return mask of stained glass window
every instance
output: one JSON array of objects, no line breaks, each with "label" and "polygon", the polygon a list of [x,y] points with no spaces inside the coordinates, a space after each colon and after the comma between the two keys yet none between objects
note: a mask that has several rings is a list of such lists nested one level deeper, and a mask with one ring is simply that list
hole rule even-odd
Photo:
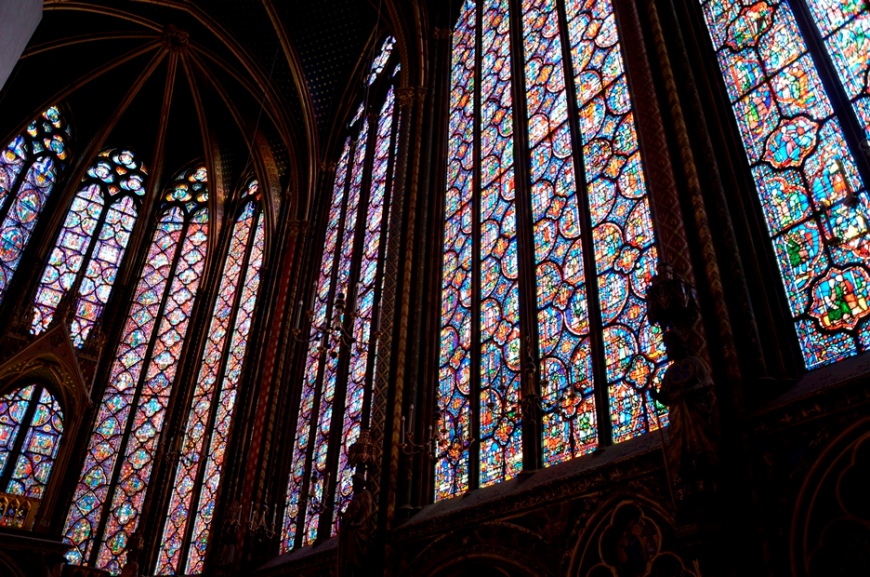
[{"label": "stained glass window", "polygon": [[43,385],[29,385],[12,391],[0,397],[0,489],[7,493],[38,499],[44,495],[51,471],[56,459],[63,431],[63,412],[58,402]]},{"label": "stained glass window", "polygon": [[51,107],[30,124],[24,132],[13,139],[0,153],[0,303],[4,297],[40,216],[59,178],[69,161],[70,128],[58,107]]},{"label": "stained glass window", "polygon": [[74,312],[70,333],[76,346],[81,347],[98,321],[109,296],[135,224],[147,174],[146,169],[130,150],[107,150],[100,153],[96,161],[87,171],[80,188],[68,212],[54,249],[45,268],[35,299],[32,332],[37,335],[48,328],[62,302],[70,295],[75,294],[75,302],[68,303]]},{"label": "stained glass window", "polygon": [[[368,410],[373,384],[377,342],[377,324],[389,214],[397,125],[393,74],[382,74],[390,62],[394,38],[386,39],[371,66],[367,96],[351,122],[352,136],[346,140],[338,163],[326,221],[325,240],[310,308],[311,329],[303,333],[310,339],[306,349],[306,362],[295,432],[282,535],[282,550],[310,544],[317,538],[334,534],[337,529],[340,512],[345,508],[351,495],[351,468],[348,463],[349,448],[368,427]],[[341,430],[337,443],[333,439],[333,430]],[[299,302],[300,314],[304,303]]]},{"label": "stained glass window", "polygon": [[378,78],[386,66],[392,53],[395,43],[395,38],[388,36],[384,41],[378,54],[371,67],[368,82],[369,85],[373,84]]},{"label": "stained glass window", "polygon": [[823,38],[825,46],[834,62],[837,72],[848,97],[852,103],[868,142],[870,142],[870,4],[865,0],[807,0],[816,24]]},{"label": "stained glass window", "polygon": [[246,189],[240,214],[236,220],[223,270],[199,371],[181,443],[181,455],[177,464],[169,508],[166,516],[156,574],[198,574],[202,572],[235,402],[260,282],[260,274],[265,248],[265,223],[258,199],[259,187],[257,181],[252,181]]},{"label": "stained glass window", "polygon": [[[660,381],[666,361],[659,331],[648,323],[644,296],[656,264],[655,240],[642,163],[613,7],[611,0],[465,0],[453,32],[441,320],[441,350],[438,388],[439,434],[435,478],[436,500],[514,477],[522,468],[521,365],[534,361],[540,369],[543,465],[553,465],[586,453],[603,443],[625,441],[658,425],[651,412],[663,412],[647,392]],[[522,69],[522,116],[512,99],[517,69]],[[511,7],[521,9],[521,27],[511,38]],[[513,38],[521,38],[522,60],[517,63],[510,54]],[[523,305],[520,288],[531,283],[536,297]],[[523,162],[528,182],[516,179],[515,158]],[[534,324],[522,325],[520,311],[536,311]],[[516,157],[516,142],[525,142],[530,156]],[[523,229],[532,244],[525,249],[519,242]],[[524,271],[520,265],[526,257],[534,267]],[[609,406],[596,407],[596,396]],[[602,434],[601,415],[608,421]]]},{"label": "stained glass window", "polygon": [[208,234],[208,193],[206,168],[200,166],[177,175],[166,194],[157,225],[98,411],[81,474],[64,529],[65,537],[74,547],[66,556],[73,564],[87,564],[116,573],[123,567],[126,556],[126,544],[138,525],[184,343],[193,306],[205,263]]},{"label": "stained glass window", "polygon": [[[812,369],[865,351],[870,341],[870,273],[867,268],[870,251],[868,232],[868,194],[858,166],[861,157],[850,149],[842,126],[852,121],[846,116],[838,117],[819,74],[816,55],[810,54],[791,3],[784,1],[762,1],[746,6],[714,0],[700,2],[713,43],[767,223],[806,367]],[[862,131],[867,131],[866,81],[867,67],[866,34],[867,12],[865,2],[809,1],[811,12],[830,52],[847,97],[852,101]]]}]

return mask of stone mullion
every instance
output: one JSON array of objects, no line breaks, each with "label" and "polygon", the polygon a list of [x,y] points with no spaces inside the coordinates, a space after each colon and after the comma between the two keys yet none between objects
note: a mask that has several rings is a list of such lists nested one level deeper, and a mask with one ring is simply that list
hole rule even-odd
[{"label": "stone mullion", "polygon": [[[819,77],[841,127],[848,151],[852,153],[855,166],[863,182],[870,184],[870,135],[867,135],[850,99],[846,93],[834,60],[827,48],[822,34],[815,22],[815,17],[807,4],[808,0],[802,2],[791,2],[790,5],[800,32],[803,37],[813,61],[819,72]],[[855,100],[861,98],[860,94]]]},{"label": "stone mullion", "polygon": [[[79,481],[79,477],[86,455],[95,420],[98,414],[99,404],[103,397],[113,363],[110,358],[102,359],[107,362],[99,363],[99,359],[93,376],[90,397],[91,404],[87,409],[87,413],[82,415],[76,433],[77,437],[69,454],[74,456],[67,464],[66,470],[68,474],[61,485],[56,502],[55,513],[52,519],[51,530],[59,533],[63,528]],[[103,352],[115,354],[132,305],[135,289],[127,285],[120,287],[116,286],[112,294],[118,304],[117,318],[124,320],[110,325],[111,329],[106,336],[111,346],[103,348]],[[161,213],[155,209],[151,215],[140,215],[141,223],[137,221],[137,226],[141,226],[140,232],[152,241]],[[127,265],[133,278],[138,279],[144,267],[150,244],[146,244],[145,248],[137,254],[129,253],[131,257]]]},{"label": "stone mullion", "polygon": [[[346,306],[341,324],[346,333],[354,337],[355,320],[352,314],[357,310],[359,295],[357,291],[362,258],[365,248],[365,234],[368,224],[367,220],[371,189],[372,168],[379,134],[379,125],[378,107],[373,107],[365,112],[369,128],[363,162],[363,176],[361,180],[355,228],[352,236],[349,240],[352,246],[350,270],[348,276],[348,283],[344,290]],[[332,474],[324,485],[324,494],[327,498],[325,508],[318,520],[318,542],[331,537],[337,487],[341,472],[337,470],[341,451],[344,422],[344,413],[352,350],[357,344],[353,343],[339,348],[339,357],[336,370],[336,380],[327,453],[326,470]],[[353,164],[349,161],[347,177],[349,183],[352,179]],[[341,251],[337,255],[337,260],[341,260]],[[335,291],[342,290],[336,285]],[[339,279],[337,273],[333,280]],[[344,229],[340,232],[344,237]]]},{"label": "stone mullion", "polygon": [[[424,310],[438,310],[439,306],[433,303],[426,309],[425,305],[426,301],[425,281],[427,264],[436,262],[428,258],[430,237],[429,228],[433,222],[430,218],[430,210],[431,194],[421,194],[416,226],[420,228],[421,233],[415,247],[414,269],[412,272],[413,310],[410,314],[412,321],[409,334],[409,352],[407,356],[407,405],[414,404],[415,422],[408,422],[408,430],[413,436],[414,442],[419,444],[427,440],[429,419],[427,415],[431,415],[420,410],[422,405],[420,401],[420,383],[426,381],[421,371],[421,349],[427,335],[424,329],[427,325],[427,317]],[[424,115],[427,133],[432,137],[424,139],[423,144],[420,189],[426,191],[432,191],[432,167],[441,165],[432,161],[436,135],[444,134],[443,130],[436,132],[434,126],[446,126],[434,121],[437,108],[434,101],[426,102]],[[413,454],[407,457],[404,464],[405,472],[402,489],[401,506],[409,505],[414,485],[414,478],[419,480],[422,475],[422,469],[430,462],[425,448],[422,453]],[[436,69],[439,73],[442,69],[438,62],[443,62],[442,43],[438,43],[435,47]],[[437,73],[432,77],[441,79]],[[440,274],[432,275],[440,279]]]},{"label": "stone mullion", "polygon": [[[303,480],[300,490],[301,496],[296,526],[295,547],[301,547],[304,540],[308,501],[314,464],[313,456],[316,450],[318,421],[319,421],[327,354],[324,350],[315,361],[318,365],[314,390],[315,397],[312,406],[309,438],[303,470]],[[349,204],[349,193],[352,182],[352,173],[356,151],[359,143],[359,133],[352,140],[348,155],[340,218],[337,228],[337,237],[330,279],[330,286],[326,301],[326,306],[323,326],[328,334],[320,334],[317,338],[323,338],[327,346],[330,339],[329,334],[332,330],[335,300],[338,290],[337,281],[344,242],[344,234]],[[323,198],[330,199],[322,205],[325,210],[321,217],[322,225],[318,234],[325,234],[333,188],[326,187]],[[312,270],[315,280],[319,278],[322,254],[313,263]],[[303,344],[303,362],[306,366],[302,370],[307,369],[307,345]],[[315,286],[314,304],[319,284],[319,280]],[[295,442],[295,438],[291,450],[291,464]],[[297,410],[297,417],[291,421],[295,425],[299,415]],[[324,484],[323,495],[325,496],[328,489]]]},{"label": "stone mullion", "polygon": [[517,1],[510,4],[511,18],[511,47],[514,154],[516,219],[520,324],[522,339],[521,356],[525,371],[520,376],[523,399],[529,398],[522,406],[523,456],[523,470],[528,472],[542,467],[542,423],[540,402],[535,402],[534,396],[539,395],[541,374],[536,369],[539,365],[540,351],[535,253],[534,222],[532,210],[530,156],[524,48],[522,32],[523,28],[521,2]]},{"label": "stone mullion", "polygon": [[[281,349],[279,358],[277,375],[273,382],[276,383],[272,396],[278,410],[271,412],[268,424],[268,437],[264,442],[263,451],[264,455],[259,484],[264,490],[266,485],[282,510],[289,463],[285,451],[293,447],[295,427],[275,427],[275,423],[290,422],[301,391],[300,383],[304,373],[305,350],[292,341],[292,326],[296,322],[288,308],[280,308],[287,311],[281,336],[290,345]],[[288,261],[295,265],[287,270],[302,271],[313,262],[311,248],[312,236],[308,234],[309,230],[308,222],[295,221],[295,229],[290,232],[293,239],[291,248],[288,252]],[[295,275],[283,292],[281,304],[285,307],[301,299],[308,283],[303,282],[304,274]]]},{"label": "stone mullion", "polygon": [[[159,337],[158,332],[164,317],[165,309],[178,267],[179,262],[183,257],[182,251],[191,225],[191,215],[186,215],[184,225],[175,248],[174,258],[170,268],[158,311],[155,317],[155,326],[145,352],[142,358],[142,367],[130,405],[125,430],[118,448],[116,461],[114,465],[109,486],[93,539],[94,543],[90,556],[84,563],[89,566],[93,566],[97,559],[104,537],[105,527],[118,486],[118,479],[130,437],[136,412],[141,396],[144,382],[147,378],[147,369],[152,361],[153,349]],[[145,506],[145,502],[139,516],[139,534],[143,533],[143,524],[147,518]],[[170,407],[166,407],[166,414],[171,416]],[[154,462],[154,469],[159,469],[159,462]],[[157,459],[157,455],[151,455],[151,459]],[[165,427],[162,435],[166,434]],[[148,496],[146,487],[146,501]],[[158,471],[152,470],[152,474]]]},{"label": "stone mullion", "polygon": [[[226,465],[213,524],[225,532],[232,503],[243,514],[243,503],[254,502],[270,488],[276,503],[283,511],[283,494],[286,487],[286,472],[282,482],[281,471],[286,471],[286,455],[273,455],[273,446],[282,446],[282,434],[288,433],[292,439],[290,428],[275,428],[275,423],[290,418],[287,398],[292,397],[299,380],[283,378],[289,352],[291,360],[297,344],[292,339],[292,308],[286,304],[297,301],[303,275],[293,274],[301,270],[300,259],[304,261],[308,222],[287,219],[287,224],[273,234],[267,234],[267,247],[272,245],[274,253],[267,249],[266,254],[268,261],[261,269],[262,286],[251,334],[263,334],[269,326],[270,333],[279,335],[260,346],[256,346],[248,353],[247,366],[255,366],[254,374],[243,378],[239,385],[239,397],[227,452],[230,458]],[[234,559],[233,571],[239,569],[238,563],[242,557],[250,559],[255,552],[248,549]],[[238,548],[243,547],[246,528],[236,534]],[[271,283],[269,271],[276,270],[281,276]],[[276,238],[285,238],[282,250],[276,249]],[[260,419],[268,407],[275,408],[267,413],[265,427]],[[207,572],[214,554],[212,549],[206,562]],[[277,553],[274,542],[269,545],[271,553]],[[246,465],[251,462],[258,462],[256,469]]]},{"label": "stone mullion", "polygon": [[[683,219],[666,135],[639,16],[636,3],[614,2],[613,6],[621,39],[620,45],[625,59],[625,69],[640,146],[641,160],[647,185],[652,220],[654,224],[659,255],[658,261],[672,266],[676,274],[694,286],[695,281],[687,235]],[[695,322],[689,338],[693,349],[698,356],[709,362],[710,358],[702,323],[700,316]]]},{"label": "stone mullion", "polygon": [[373,287],[374,293],[374,304],[372,312],[369,348],[368,352],[363,402],[361,414],[361,430],[370,429],[373,394],[378,344],[380,340],[380,334],[376,338],[373,331],[379,330],[382,306],[381,302],[383,290],[386,249],[392,214],[392,200],[394,196],[393,175],[396,169],[395,146],[399,137],[399,131],[398,127],[400,112],[398,106],[394,106],[392,127],[389,146],[389,163],[387,174],[377,261],[376,275]]},{"label": "stone mullion", "polygon": [[[231,312],[227,322],[226,331],[213,390],[211,394],[211,402],[194,483],[194,487],[189,506],[195,509],[201,497],[208,454],[216,426],[216,418],[220,405],[221,392],[224,385],[225,373],[231,351],[238,316],[244,289],[243,285],[246,279],[255,242],[259,220],[265,217],[257,203],[249,230],[238,278],[234,287],[235,293],[231,306]],[[202,334],[206,342],[199,348],[193,367],[196,380],[190,382],[189,393],[180,407],[177,435],[183,436],[187,434],[187,423],[192,406],[192,400],[203,364],[202,358],[214,316],[215,307],[221,297],[220,291],[226,267],[235,238],[235,233],[240,217],[249,201],[245,200],[241,203],[237,203],[236,210],[228,221],[227,236],[223,254],[224,258],[220,260],[215,268],[220,273],[213,286],[214,291],[207,303],[204,327],[209,327]],[[186,565],[190,549],[196,514],[188,516],[179,557],[180,561],[179,570]],[[214,535],[214,517],[212,517],[212,528],[209,532],[209,541]],[[174,477],[175,463],[168,473]],[[176,463],[182,458],[180,453],[176,458]],[[231,422],[234,415],[232,410],[229,416]]]},{"label": "stone mullion", "polygon": [[[264,495],[265,488],[275,475],[269,473],[271,462],[275,457],[270,451],[275,441],[275,419],[283,407],[272,405],[285,391],[283,374],[288,350],[291,354],[297,345],[290,334],[292,323],[292,307],[287,307],[300,289],[300,275],[294,273],[300,270],[297,262],[306,241],[299,238],[308,231],[308,221],[288,221],[286,226],[266,238],[284,238],[284,247],[268,259],[270,266],[264,266],[260,273],[264,283],[257,314],[259,327],[253,327],[251,334],[265,333],[277,335],[249,356],[247,363],[256,363],[260,367],[253,376],[243,379],[239,388],[241,394],[227,452],[234,456],[231,469],[225,472],[225,486],[218,498],[218,515],[215,520],[223,530],[227,530],[229,503],[239,508],[242,524],[235,536],[238,553],[233,561],[232,570],[239,571],[241,562],[250,562],[262,553],[247,536],[248,531],[245,505],[251,505]],[[268,272],[274,266],[279,277],[272,283],[267,282]],[[212,560],[207,559],[207,570]]]},{"label": "stone mullion", "polygon": [[[11,449],[8,454],[5,469],[0,476],[0,492],[5,493],[9,482],[16,467],[17,462],[23,449],[23,445],[29,431],[43,391],[45,387],[40,384],[35,386],[20,424],[18,433]],[[28,386],[28,383],[23,383],[23,387]],[[9,392],[15,392],[14,388]]]},{"label": "stone mullion", "polygon": [[[428,145],[426,178],[428,183],[422,188],[433,192],[423,196],[424,206],[420,222],[424,236],[418,259],[415,301],[416,305],[417,332],[414,343],[423,351],[416,353],[416,394],[410,395],[417,409],[417,428],[414,432],[416,443],[427,442],[431,425],[433,438],[437,433],[434,418],[440,344],[439,330],[442,276],[443,272],[444,196],[446,188],[447,134],[450,94],[450,66],[452,30],[435,28],[433,36],[436,41],[433,45],[433,97],[427,116],[431,138],[427,141]],[[408,506],[419,507],[427,504],[434,489],[434,462],[427,447],[409,464],[408,479]],[[433,273],[425,273],[426,266]]]},{"label": "stone mullion", "polygon": [[[698,166],[676,77],[678,73],[689,93],[689,112],[699,125],[701,161],[712,173],[708,181],[717,205],[716,217],[722,228],[720,239],[728,254],[729,275],[736,285],[736,292],[746,314],[750,335],[744,335],[753,347],[760,368],[764,368],[764,358],[758,344],[758,331],[740,258],[734,229],[727,206],[713,146],[708,132],[704,113],[681,34],[677,31],[675,41],[680,47],[677,51],[677,67],[673,66],[655,0],[646,0],[646,7],[652,38],[667,99],[682,166],[694,229],[694,237],[691,242],[698,252],[703,263],[704,281],[715,312],[713,316],[724,371],[729,382],[738,383],[741,379],[740,359],[737,350],[712,230],[702,189]],[[670,16],[676,19],[676,14],[670,9]]]},{"label": "stone mullion", "polygon": [[401,306],[398,328],[398,340],[396,347],[395,397],[393,406],[391,455],[385,521],[387,530],[391,527],[395,514],[398,476],[400,429],[407,364],[407,349],[410,307],[410,302],[415,240],[417,206],[419,190],[421,159],[424,136],[424,125],[423,121],[427,90],[426,86],[418,86],[415,91],[415,98],[411,116],[408,120],[407,125],[414,123],[413,142],[409,144],[409,162],[405,169],[405,195],[407,199],[406,234],[403,244],[404,249],[401,284]]},{"label": "stone mullion", "polygon": [[583,256],[588,308],[589,336],[592,359],[596,421],[599,447],[606,447],[613,444],[611,411],[610,384],[607,377],[607,367],[600,300],[598,266],[596,259],[593,226],[586,175],[583,141],[580,131],[579,111],[567,17],[564,0],[557,3],[566,97],[568,109],[567,115],[572,144],[572,157],[575,175],[574,181],[576,202],[581,223],[581,235],[583,246]]},{"label": "stone mullion", "polygon": [[[392,405],[393,410],[388,412],[388,400],[390,396],[391,370],[395,354],[397,367],[402,364],[403,347],[399,349],[401,317],[396,318],[399,283],[399,270],[404,256],[402,252],[402,233],[404,228],[406,211],[405,207],[406,197],[410,197],[408,167],[412,132],[413,106],[418,89],[408,87],[396,89],[396,102],[399,109],[399,139],[398,156],[396,160],[395,185],[391,200],[389,242],[386,248],[383,289],[381,300],[380,317],[381,335],[378,344],[378,355],[371,413],[371,437],[373,448],[373,458],[369,478],[369,489],[376,504],[385,505],[389,498],[389,486],[383,496],[380,488],[385,481],[389,483],[397,473],[398,431],[396,425],[400,418],[400,410],[394,409],[401,401],[401,394],[397,395]],[[378,518],[378,528],[389,528],[393,511],[388,507],[383,507]],[[391,432],[391,437],[387,443],[386,432]],[[389,457],[385,458],[386,448],[390,450]],[[397,341],[396,351],[393,344],[395,336]]]},{"label": "stone mullion", "polygon": [[[210,320],[208,316],[219,284],[224,261],[219,258],[209,258],[210,270],[204,271],[204,278],[200,283],[182,351],[178,361],[179,366],[166,409],[165,424],[161,433],[151,478],[142,507],[138,531],[146,545],[147,565],[139,558],[140,565],[151,566],[156,562],[160,547],[160,539],[163,526],[163,512],[168,507],[172,489],[172,483],[178,458],[172,459],[171,453],[177,445],[179,436],[184,436],[185,408],[189,406],[195,388],[196,368],[204,346],[205,334],[204,325]],[[229,239],[221,239],[215,243],[216,254],[226,254]],[[174,272],[168,283],[169,288],[174,280]],[[185,235],[179,245],[179,252],[183,247]],[[159,316],[155,331],[159,329],[161,317]],[[210,226],[213,221],[210,214]]]}]

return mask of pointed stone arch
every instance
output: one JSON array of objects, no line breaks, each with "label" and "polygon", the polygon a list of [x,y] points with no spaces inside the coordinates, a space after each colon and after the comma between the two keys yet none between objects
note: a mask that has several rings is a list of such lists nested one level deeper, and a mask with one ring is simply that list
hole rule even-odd
[{"label": "pointed stone arch", "polygon": [[34,522],[34,532],[47,532],[55,509],[60,488],[74,448],[74,444],[84,416],[92,404],[90,397],[90,387],[79,365],[76,350],[63,323],[59,323],[0,365],[0,396],[17,388],[36,382],[45,387],[59,403],[63,411],[64,431],[50,478]]}]

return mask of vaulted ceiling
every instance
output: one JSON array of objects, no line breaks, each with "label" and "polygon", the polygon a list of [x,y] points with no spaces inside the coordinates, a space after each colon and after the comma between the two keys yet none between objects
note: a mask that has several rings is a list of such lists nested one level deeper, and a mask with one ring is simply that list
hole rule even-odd
[{"label": "vaulted ceiling", "polygon": [[[73,116],[75,153],[91,155],[105,146],[134,148],[147,163],[157,187],[191,159],[206,159],[225,198],[238,187],[238,180],[251,171],[275,174],[282,191],[295,186],[311,190],[312,168],[322,161],[348,94],[356,90],[361,72],[387,28],[382,0],[45,0],[44,19],[13,75],[0,95],[0,137],[5,138],[19,130],[42,108],[63,100]],[[306,212],[308,199],[301,199],[301,210]]]}]

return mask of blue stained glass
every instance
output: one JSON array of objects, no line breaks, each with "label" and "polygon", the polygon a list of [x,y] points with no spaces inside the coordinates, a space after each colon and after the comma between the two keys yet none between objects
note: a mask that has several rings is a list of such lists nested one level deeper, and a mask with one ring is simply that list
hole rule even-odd
[{"label": "blue stained glass", "polygon": [[69,210],[54,249],[45,268],[35,300],[31,333],[40,334],[49,327],[62,300],[78,285],[78,297],[75,302],[75,313],[70,331],[75,346],[81,347],[92,329],[97,323],[108,299],[136,221],[139,199],[143,196],[147,170],[131,151],[123,150],[107,150],[100,153],[82,181],[81,187]]},{"label": "blue stained glass", "polygon": [[[811,369],[857,354],[867,348],[870,288],[868,220],[870,200],[840,126],[788,2],[781,0],[761,1],[744,6],[718,0],[702,0],[701,5],[729,93],[767,223],[806,366]],[[866,44],[867,10],[865,3],[846,0],[811,0],[807,1],[848,94],[866,131],[870,123],[861,110],[866,110],[868,51],[861,48]]]},{"label": "blue stained glass", "polygon": [[435,499],[442,499],[456,495],[468,489],[469,444],[474,437],[471,427],[470,384],[471,379],[472,231],[470,225],[472,221],[474,146],[474,91],[477,80],[475,71],[476,7],[474,0],[466,0],[453,33],[448,154],[448,169],[445,211],[444,249],[441,322],[441,352],[437,395],[440,418],[436,425],[438,432],[438,451],[435,469]]},{"label": "blue stained glass", "polygon": [[29,125],[23,133],[12,140],[0,154],[0,303],[4,297],[41,214],[60,174],[68,161],[69,128],[58,107],[51,107]]}]

